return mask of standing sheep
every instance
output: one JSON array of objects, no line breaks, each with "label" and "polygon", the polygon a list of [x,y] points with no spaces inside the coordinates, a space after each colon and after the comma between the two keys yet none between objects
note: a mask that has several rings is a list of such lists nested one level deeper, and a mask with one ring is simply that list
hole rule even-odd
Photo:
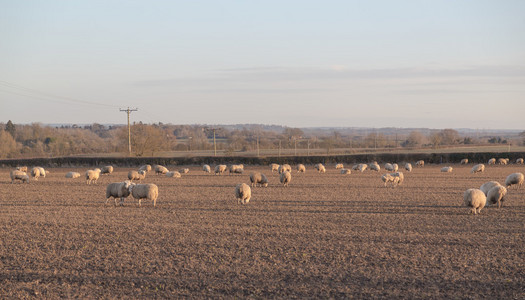
[{"label": "standing sheep", "polygon": [[279,170],[279,166],[281,165],[273,163],[271,164],[270,165],[272,173],[275,171],[278,171]]},{"label": "standing sheep", "polygon": [[156,174],[161,174],[163,175],[170,171],[165,167],[161,165],[157,165],[154,167],[155,173]]},{"label": "standing sheep", "polygon": [[470,161],[466,158],[465,158],[461,160],[460,163],[461,165],[465,165],[469,163],[467,162]]},{"label": "standing sheep", "polygon": [[411,172],[412,170],[412,165],[410,163],[406,163],[405,165],[405,169],[406,171]]},{"label": "standing sheep", "polygon": [[101,170],[97,168],[98,169],[90,170],[86,171],[86,182],[87,184],[96,183],[100,176],[100,172]]},{"label": "standing sheep", "polygon": [[229,169],[229,174],[235,173],[240,174],[242,174],[244,171],[244,166],[242,165],[231,165]]},{"label": "standing sheep", "polygon": [[351,170],[349,169],[343,169],[345,168],[341,169],[340,174],[351,174]]},{"label": "standing sheep", "polygon": [[153,201],[153,205],[155,208],[158,195],[158,189],[157,185],[153,184],[136,184],[128,186],[128,189],[130,193],[134,198],[139,200],[139,208],[141,205],[141,200],[143,199],[147,199],[151,201]]},{"label": "standing sheep", "polygon": [[394,163],[393,165],[392,163],[393,168],[393,172],[397,172],[399,169],[399,168],[398,164]]},{"label": "standing sheep", "polygon": [[254,185],[256,188],[258,183],[261,187],[267,187],[268,185],[268,181],[267,177],[263,174],[259,172],[254,172],[250,174],[250,175],[251,186],[253,187]]},{"label": "standing sheep", "polygon": [[341,163],[337,163],[335,166],[336,169],[344,169],[344,165]]},{"label": "standing sheep", "polygon": [[505,187],[501,186],[495,186],[489,190],[487,197],[487,204],[497,204],[497,208],[501,208],[504,198],[507,193],[507,189]]},{"label": "standing sheep", "polygon": [[375,162],[369,164],[369,168],[370,170],[379,172],[381,168],[380,168],[379,164],[378,164]]},{"label": "standing sheep", "polygon": [[203,171],[206,173],[211,173],[211,169],[209,165],[205,164],[204,166],[203,164]]},{"label": "standing sheep", "polygon": [[31,173],[30,173],[32,177],[36,180],[38,180],[38,178],[39,178],[41,174],[40,175],[40,171],[39,167],[34,167],[31,169]]},{"label": "standing sheep", "polygon": [[499,182],[495,181],[490,181],[481,185],[480,189],[487,197],[489,190],[491,190],[493,187],[500,186],[502,185]]},{"label": "standing sheep", "polygon": [[319,173],[325,173],[326,171],[325,166],[323,164],[319,163],[314,166],[315,168],[318,172]]},{"label": "standing sheep", "polygon": [[488,160],[488,165],[495,165],[496,163],[496,159],[494,158],[492,158]]},{"label": "standing sheep", "polygon": [[10,173],[11,183],[14,183],[15,180],[21,180],[23,184],[24,182],[29,183],[29,177],[25,172],[18,170],[12,170]]},{"label": "standing sheep", "polygon": [[147,164],[146,165],[142,165],[138,170],[139,171],[145,171],[146,173],[151,171],[152,169],[151,165]]},{"label": "standing sheep", "polygon": [[356,170],[362,172],[364,172],[367,168],[368,167],[367,164],[359,163],[361,164],[357,164],[352,167],[352,170]]},{"label": "standing sheep", "polygon": [[146,175],[146,171],[142,170],[137,171],[133,170],[132,170],[128,172],[128,179],[132,181],[134,180],[138,180],[139,181],[144,180]]},{"label": "standing sheep", "polygon": [[393,176],[390,174],[383,174],[381,178],[384,183],[385,188],[387,185],[387,183],[391,183],[392,187],[396,187],[399,182],[399,177]]},{"label": "standing sheep", "polygon": [[40,175],[41,177],[45,178],[46,176],[49,172],[44,169],[45,168],[39,167],[35,167],[39,169]]},{"label": "standing sheep", "polygon": [[416,167],[424,167],[425,162],[422,160],[420,160],[416,162]]},{"label": "standing sheep", "polygon": [[398,185],[402,185],[402,184],[404,181],[404,174],[401,172],[397,172],[389,174],[395,177],[398,177],[399,178],[398,182]]},{"label": "standing sheep", "polygon": [[507,159],[503,158],[499,158],[497,161],[498,164],[501,165],[507,165],[508,162]]},{"label": "standing sheep", "polygon": [[247,184],[243,183],[240,184],[238,184],[235,189],[235,196],[238,201],[238,203],[243,204],[248,204],[251,198],[251,189]]},{"label": "standing sheep", "polygon": [[524,181],[524,174],[520,173],[514,173],[509,175],[508,175],[505,181],[505,185],[508,189],[509,188],[513,185],[517,185],[519,190],[521,187]]},{"label": "standing sheep", "polygon": [[286,171],[291,172],[292,170],[291,166],[288,164],[283,164],[278,167],[278,173],[281,174]]},{"label": "standing sheep", "polygon": [[107,185],[106,192],[106,200],[105,204],[106,206],[108,202],[111,197],[113,197],[115,202],[115,206],[117,206],[117,198],[121,199],[120,200],[120,204],[122,207],[124,203],[124,199],[130,195],[129,188],[130,185],[135,185],[129,181],[125,181],[123,182],[111,183]]},{"label": "standing sheep", "polygon": [[287,171],[286,171],[280,174],[280,181],[283,185],[283,186],[287,187],[291,181],[291,173]]},{"label": "standing sheep", "polygon": [[305,173],[306,169],[304,164],[298,164],[297,167],[297,172]]},{"label": "standing sheep", "polygon": [[481,173],[484,172],[485,168],[485,165],[483,164],[478,164],[472,167],[474,168],[471,169],[471,173],[479,173],[477,172]]},{"label": "standing sheep", "polygon": [[171,171],[166,173],[166,177],[175,178],[181,178],[181,174],[179,172],[175,171]]},{"label": "standing sheep", "polygon": [[217,175],[217,174],[221,175],[223,173],[227,170],[227,166],[225,165],[217,165],[214,170],[214,174]]},{"label": "standing sheep", "polygon": [[474,215],[479,214],[481,210],[486,204],[486,197],[484,193],[480,190],[478,189],[469,189],[464,192],[464,204],[467,206],[472,208],[470,212],[474,214]]},{"label": "standing sheep", "polygon": [[516,164],[518,164],[523,165],[524,163],[524,159],[523,158],[519,158],[516,160]]},{"label": "standing sheep", "polygon": [[386,171],[394,172],[392,171],[394,171],[394,167],[393,164],[389,163],[386,163],[385,166],[384,165]]},{"label": "standing sheep", "polygon": [[80,173],[76,172],[69,172],[65,174],[65,177],[68,178],[78,178],[80,177]]},{"label": "standing sheep", "polygon": [[454,170],[453,169],[451,166],[449,166],[441,168],[441,172],[445,172],[450,173]]},{"label": "standing sheep", "polygon": [[109,165],[107,166],[105,166],[101,168],[101,175],[108,175],[112,173],[114,169],[113,166]]},{"label": "standing sheep", "polygon": [[182,174],[186,174],[189,173],[189,168],[182,168],[184,169],[180,169],[178,172]]},{"label": "standing sheep", "polygon": [[24,172],[27,172],[28,170],[27,166],[19,166],[15,168],[17,169],[16,170]]}]

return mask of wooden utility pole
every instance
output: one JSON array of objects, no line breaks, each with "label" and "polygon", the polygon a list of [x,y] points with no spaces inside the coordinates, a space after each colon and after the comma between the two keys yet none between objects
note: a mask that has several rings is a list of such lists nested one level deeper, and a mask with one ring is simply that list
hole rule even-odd
[{"label": "wooden utility pole", "polygon": [[135,111],[139,111],[138,110],[137,108],[133,109],[130,109],[129,107],[126,109],[120,109],[120,111],[125,112],[127,113],[127,117],[128,133],[128,145],[129,155],[131,155],[131,139],[130,122],[130,116],[131,112]]}]

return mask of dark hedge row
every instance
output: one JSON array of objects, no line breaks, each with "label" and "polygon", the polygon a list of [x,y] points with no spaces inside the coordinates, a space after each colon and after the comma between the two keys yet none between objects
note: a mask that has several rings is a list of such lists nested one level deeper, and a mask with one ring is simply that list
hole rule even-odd
[{"label": "dark hedge row", "polygon": [[197,165],[208,164],[212,165],[223,164],[240,163],[250,165],[267,165],[271,163],[276,163],[281,164],[286,163],[294,165],[299,163],[308,164],[312,164],[321,163],[325,164],[342,163],[353,164],[358,163],[376,161],[380,163],[393,162],[414,162],[418,160],[424,160],[426,163],[435,164],[445,163],[450,164],[458,163],[464,158],[468,158],[470,163],[485,163],[491,158],[509,158],[512,164],[517,158],[525,157],[525,152],[506,152],[500,153],[484,152],[482,153],[407,153],[403,154],[385,153],[347,155],[325,156],[292,156],[270,157],[175,157],[171,158],[157,157],[98,157],[68,157],[46,158],[18,159],[12,159],[0,160],[0,166],[5,167],[28,166],[57,167],[86,167],[93,166],[110,165],[126,167],[133,167],[145,164],[176,165]]}]

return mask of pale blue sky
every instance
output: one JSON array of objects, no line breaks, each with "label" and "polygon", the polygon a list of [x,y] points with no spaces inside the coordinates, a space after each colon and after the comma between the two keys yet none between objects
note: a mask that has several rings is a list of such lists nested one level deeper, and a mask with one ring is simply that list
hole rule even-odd
[{"label": "pale blue sky", "polygon": [[138,107],[139,111],[132,114],[132,121],[197,124],[261,123],[303,127],[316,126],[336,126],[525,129],[525,1],[461,1],[109,1],[0,1],[0,122],[11,120],[16,123],[125,123],[126,117],[118,108]]}]

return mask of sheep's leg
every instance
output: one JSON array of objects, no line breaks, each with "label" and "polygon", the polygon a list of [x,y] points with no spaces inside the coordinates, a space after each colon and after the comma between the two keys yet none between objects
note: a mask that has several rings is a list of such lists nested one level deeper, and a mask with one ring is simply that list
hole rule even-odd
[{"label": "sheep's leg", "polygon": [[109,200],[109,198],[107,198],[105,202],[105,204],[106,206]]},{"label": "sheep's leg", "polygon": [[139,199],[139,207],[141,207],[141,199]]},{"label": "sheep's leg", "polygon": [[154,207],[156,207],[156,198],[154,201]]},{"label": "sheep's leg", "polygon": [[499,199],[497,203],[498,205],[498,209],[501,208],[502,204],[502,203]]}]

